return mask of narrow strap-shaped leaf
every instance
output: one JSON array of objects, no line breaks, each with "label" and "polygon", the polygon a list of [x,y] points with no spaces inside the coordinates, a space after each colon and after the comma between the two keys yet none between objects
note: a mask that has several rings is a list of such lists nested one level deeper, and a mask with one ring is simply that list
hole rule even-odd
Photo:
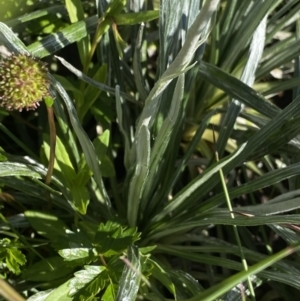
[{"label": "narrow strap-shaped leaf", "polygon": [[54,13],[66,14],[66,10],[64,6],[62,5],[55,5],[50,7],[34,11],[16,18],[6,21],[6,24],[11,27],[13,27],[19,24],[25,23],[38,18],[49,15],[49,14]]},{"label": "narrow strap-shaped leaf", "polygon": [[183,6],[186,1],[178,0],[174,7],[174,0],[166,0],[161,2],[159,14],[160,14],[159,19],[159,58],[158,65],[160,76],[165,72],[167,65],[173,61],[179,50],[180,45],[179,43],[180,39],[180,35],[181,19],[183,12]]},{"label": "narrow strap-shaped leaf", "polygon": [[[199,39],[202,37],[201,43],[203,43],[205,39],[202,35],[207,34],[207,28],[209,27],[211,18],[217,9],[219,4],[219,0],[212,0],[210,1],[206,1],[200,12],[194,22],[189,29],[187,33],[185,42],[182,48],[167,70],[164,72],[151,91],[146,100],[145,105],[138,122],[135,135],[135,142],[132,146],[130,154],[130,164],[136,164],[135,171],[139,170],[138,163],[136,160],[141,149],[145,148],[144,141],[139,138],[143,135],[141,131],[148,132],[152,125],[157,115],[161,93],[165,90],[172,80],[193,67],[194,66],[187,66],[190,64],[195,52],[200,44]],[[137,217],[136,218],[137,213],[132,214],[128,208],[128,215],[131,226],[135,225]],[[142,191],[138,190],[144,186],[139,184],[137,193],[136,191],[133,195],[139,194],[137,199],[135,202],[139,203],[141,198]],[[131,178],[131,190],[132,192],[134,182]],[[135,200],[129,199],[129,204]],[[139,181],[143,183],[144,179],[139,179]],[[139,209],[133,206],[134,211]],[[136,172],[132,177],[137,177]],[[145,175],[148,171],[144,170]],[[148,169],[148,166],[143,168]],[[146,130],[142,128],[145,126]]]},{"label": "narrow strap-shaped leaf", "polygon": [[[217,172],[225,166],[231,161],[235,158],[239,156],[245,148],[247,144],[244,144],[238,151],[222,160],[221,160],[206,170],[206,173],[199,179],[196,178],[193,182],[192,180],[190,187],[188,186],[187,186],[179,193],[175,197],[162,211],[153,218],[153,222],[155,222],[161,220],[164,216],[168,214],[184,202],[184,201],[189,195],[193,193],[194,188],[198,187],[199,187],[209,179],[213,176],[217,174]],[[193,185],[194,187],[193,189],[192,187]]]},{"label": "narrow strap-shaped leaf", "polygon": [[[77,69],[61,57],[57,56],[55,56],[65,67],[79,78],[85,82],[100,89],[109,93],[113,95],[115,95],[115,89],[108,86],[102,83],[98,82],[87,76],[79,70]],[[135,103],[137,103],[133,97],[126,94],[127,93],[121,92],[120,93],[120,94],[123,98]]]},{"label": "narrow strap-shaped leaf", "polygon": [[247,279],[248,276],[254,275],[264,270],[275,263],[284,258],[294,253],[295,252],[300,250],[300,243],[294,246],[290,246],[275,254],[270,256],[263,260],[257,263],[250,267],[247,271],[243,271],[236,274],[219,283],[208,289],[204,292],[188,300],[189,301],[196,301],[200,300],[204,301],[208,301],[216,299],[221,296],[229,290],[243,281]]},{"label": "narrow strap-shaped leaf", "polygon": [[139,251],[137,247],[133,245],[128,247],[128,256],[127,258],[128,262],[125,266],[123,270],[119,285],[116,301],[135,301],[136,299],[139,288],[141,277],[141,264],[139,256]]},{"label": "narrow strap-shaped leaf", "polygon": [[[267,16],[266,14],[265,16],[258,26],[254,33],[250,47],[248,59],[241,78],[241,81],[251,87],[254,83],[256,71],[263,52],[266,32]],[[228,140],[232,132],[234,125],[239,114],[243,107],[241,103],[237,100],[233,99],[223,120],[217,144],[216,148],[218,151],[220,159],[221,158],[225,149]]]},{"label": "narrow strap-shaped leaf", "polygon": [[[266,125],[260,130],[250,137],[247,143],[242,145],[243,151],[239,150],[235,153],[231,160],[229,159],[222,169],[225,174],[243,162],[265,143],[266,139],[270,137],[280,129],[288,120],[292,120],[297,115],[300,108],[300,96],[298,98],[278,114]],[[166,209],[170,210],[171,206],[174,211],[177,206],[176,202],[180,200],[185,209],[188,201],[191,204],[200,198],[196,192],[201,186],[201,194],[204,195],[210,191],[218,182],[218,174],[210,174],[211,170],[211,166],[201,175],[200,175],[191,182],[180,192],[175,196],[173,200],[159,215],[164,215]],[[209,182],[202,179],[207,176],[206,172],[209,172],[211,178]],[[183,207],[179,206],[176,210],[181,211]],[[219,169],[215,163],[213,168],[217,168],[216,173]],[[219,163],[224,162],[222,159]]]},{"label": "narrow strap-shaped leaf", "polygon": [[77,22],[68,26],[60,31],[47,36],[41,40],[35,42],[28,46],[28,50],[35,56],[42,58],[49,55],[54,53],[61,49],[65,48],[66,46],[78,41],[84,38],[89,34],[95,31],[97,24],[98,20],[96,16],[92,16],[82,21]]},{"label": "narrow strap-shaped leaf", "polygon": [[[275,184],[286,179],[293,177],[299,174],[300,162],[286,167],[274,170],[267,173],[254,180],[248,182],[237,187],[229,189],[229,194],[232,199],[236,198],[242,195],[244,195]],[[224,194],[220,193],[204,202],[200,205],[199,210],[209,210],[213,208],[218,206],[224,202]],[[292,194],[290,198],[294,197]],[[298,196],[300,193],[298,190]]]},{"label": "narrow strap-shaped leaf", "polygon": [[141,55],[140,53],[142,45],[142,41],[144,25],[142,23],[139,29],[134,54],[133,62],[134,78],[137,89],[140,95],[140,99],[144,102],[146,100],[147,96],[148,93],[146,84],[143,75],[141,65]]},{"label": "narrow strap-shaped leaf", "polygon": [[[183,170],[187,164],[189,159],[190,159],[192,154],[195,150],[200,140],[210,121],[212,117],[215,113],[215,111],[210,111],[207,115],[202,121],[193,137],[192,141],[190,142],[188,147],[183,157],[180,161],[175,171],[170,179],[168,188],[164,191],[165,195],[163,196],[166,196],[171,190],[180,176]],[[161,196],[157,196],[153,201],[154,205],[162,199],[164,199],[165,198]]]},{"label": "narrow strap-shaped leaf", "polygon": [[219,0],[213,0],[209,1],[206,1],[200,12],[191,27],[190,27],[186,36],[186,40],[182,48],[176,57],[167,70],[163,73],[161,77],[156,83],[147,98],[144,109],[141,114],[137,127],[136,136],[138,136],[142,124],[150,127],[152,122],[156,115],[155,113],[158,108],[159,95],[164,91],[171,81],[185,71],[192,59],[195,52],[199,46],[199,40],[202,34],[206,33],[207,28],[213,14],[217,9],[219,4]]},{"label": "narrow strap-shaped leaf", "polygon": [[215,66],[202,61],[200,64],[199,75],[203,78],[208,81],[215,86],[222,90],[235,99],[239,100],[246,105],[271,118],[273,118],[276,114],[280,112],[279,108],[268,101],[254,90],[247,85],[243,83],[239,80]]},{"label": "narrow strap-shaped leaf", "polygon": [[21,148],[30,156],[32,157],[30,158],[36,159],[38,158],[36,154],[23,142],[17,137],[16,137],[14,133],[10,131],[10,130],[1,123],[0,126],[0,131],[1,131],[5,134]]},{"label": "narrow strap-shaped leaf", "polygon": [[[273,38],[275,34],[281,30],[283,31],[284,29],[291,20],[299,18],[298,14],[299,14],[300,5],[299,1],[296,5],[295,1],[289,1],[291,2],[287,3],[278,11],[280,14],[274,14],[274,16],[277,15],[274,19],[272,18],[269,22],[271,30],[268,33],[267,39],[267,43],[270,43]],[[275,23],[274,20],[284,11],[284,15],[280,17],[282,18],[279,20],[277,19]]]},{"label": "narrow strap-shaped leaf", "polygon": [[[65,0],[66,7],[70,18],[71,23],[75,23],[79,21],[83,21],[85,17],[84,14],[83,6],[82,5],[82,1],[78,0]],[[89,38],[89,34],[87,33],[83,38],[77,41],[77,45],[80,58],[82,65],[86,64],[85,63],[86,58],[88,55],[91,47],[90,45]]]},{"label": "narrow strap-shaped leaf", "polygon": [[141,131],[140,129],[140,134],[137,138],[136,144],[138,144],[137,152],[137,156],[136,160],[135,169],[132,177],[130,183],[128,195],[128,208],[127,214],[128,222],[131,227],[135,227],[137,223],[138,215],[139,208],[145,185],[145,181],[146,181],[149,170],[150,154],[150,133],[146,126],[142,126]]},{"label": "narrow strap-shaped leaf", "polygon": [[80,157],[77,145],[72,131],[69,130],[69,124],[67,116],[62,103],[57,101],[54,101],[53,108],[54,108],[55,116],[62,132],[69,145],[69,150],[72,152],[76,162],[78,163],[80,159]]},{"label": "narrow strap-shaped leaf", "polygon": [[198,227],[208,226],[212,224],[215,225],[236,225],[240,227],[250,227],[262,225],[277,224],[293,224],[298,225],[300,224],[299,220],[300,216],[299,214],[281,215],[271,215],[267,216],[263,215],[257,216],[247,216],[235,214],[235,219],[230,218],[230,212],[227,210],[212,210],[209,214],[205,213],[200,215],[194,214],[194,218],[184,222],[181,218],[182,223],[178,223],[178,220],[173,221],[168,223],[163,223],[161,227],[157,227],[151,232],[147,235],[147,240],[158,240],[162,238],[182,232],[187,232]]},{"label": "narrow strap-shaped leaf", "polygon": [[[294,87],[293,92],[293,98],[295,98],[299,96],[300,94],[299,77],[300,79],[300,56],[298,55],[294,60],[294,69],[295,67],[294,75],[294,79],[296,79],[298,83],[298,85]],[[299,43],[300,39],[300,21],[299,18],[296,24],[296,39]]]},{"label": "narrow strap-shaped leaf", "polygon": [[252,6],[251,8],[243,18],[241,23],[238,29],[226,50],[226,56],[222,62],[221,66],[228,71],[236,60],[236,53],[238,53],[245,48],[245,45],[249,44],[249,39],[252,37],[254,32],[258,26],[270,9],[274,2],[269,0],[265,1],[259,0],[254,3],[250,1],[248,7]]},{"label": "narrow strap-shaped leaf", "polygon": [[30,54],[30,53],[26,48],[26,47],[23,42],[19,39],[7,25],[1,22],[0,23],[0,44],[4,45],[10,52],[26,54]]},{"label": "narrow strap-shaped leaf", "polygon": [[129,169],[130,167],[129,155],[131,143],[130,134],[129,134],[127,122],[125,118],[124,113],[123,106],[127,105],[125,104],[120,95],[120,87],[116,85],[116,93],[115,91],[116,97],[116,107],[118,123],[121,132],[123,136],[125,149],[124,147],[124,151],[125,153],[124,156],[124,164],[126,169]]},{"label": "narrow strap-shaped leaf", "polygon": [[[170,140],[172,136],[172,132],[176,122],[178,122],[178,118],[180,118],[181,114],[179,114],[182,107],[183,94],[184,90],[184,75],[180,75],[177,81],[173,96],[169,113],[164,121],[158,134],[151,153],[149,174],[145,180],[146,185],[145,190],[143,197],[143,201],[141,205],[141,210],[144,210],[147,206],[147,204],[150,200],[150,193],[156,188],[155,183],[155,177],[160,168],[163,159]],[[146,214],[143,211],[142,214]]]},{"label": "narrow strap-shaped leaf", "polygon": [[0,177],[13,176],[22,176],[36,178],[41,178],[41,175],[35,171],[29,168],[27,165],[19,163],[13,162],[0,162]]},{"label": "narrow strap-shaped leaf", "polygon": [[234,208],[233,211],[236,212],[241,212],[247,214],[247,213],[257,215],[261,214],[266,215],[273,215],[292,211],[300,208],[300,197],[299,197],[288,200],[283,201],[285,202],[276,202],[278,203],[269,202],[257,205],[251,206],[245,206],[238,208]]},{"label": "narrow strap-shaped leaf", "polygon": [[114,15],[114,20],[117,25],[133,25],[138,24],[144,22],[148,22],[157,19],[159,15],[159,12],[155,10],[147,10],[149,11],[135,12],[134,13],[118,14]]},{"label": "narrow strap-shaped leaf", "polygon": [[[269,225],[270,228],[287,242],[287,243],[292,244],[299,243],[300,241],[300,239],[299,234],[291,229],[275,224],[271,225]],[[299,255],[299,250],[298,253]]]},{"label": "narrow strap-shaped leaf", "polygon": [[[292,43],[289,43],[289,47],[283,48],[279,51],[271,53],[271,57],[269,57],[266,61],[262,63],[256,75],[257,79],[261,79],[265,76],[271,71],[279,66],[283,65],[290,62],[299,54],[300,50],[300,45],[299,41],[292,41]],[[285,42],[284,40],[276,43],[278,48],[282,44],[283,46],[287,44]]]}]

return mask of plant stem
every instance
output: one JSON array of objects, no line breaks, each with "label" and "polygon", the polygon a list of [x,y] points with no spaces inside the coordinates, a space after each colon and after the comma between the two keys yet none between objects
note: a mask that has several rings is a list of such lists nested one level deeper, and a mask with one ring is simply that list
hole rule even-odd
[{"label": "plant stem", "polygon": [[[225,181],[224,176],[222,169],[220,169],[219,172],[222,185],[224,192],[227,205],[231,218],[234,219],[234,215],[230,199]],[[248,269],[247,261],[246,261],[242,247],[241,241],[239,235],[238,230],[236,225],[233,225],[233,229],[237,244],[239,248],[240,252],[241,260],[244,270],[247,271]],[[255,294],[253,286],[250,278],[248,277],[247,279],[248,285],[250,292],[251,297],[253,301],[255,300]],[[217,161],[219,161],[219,157],[217,152],[216,151],[215,156]],[[245,300],[245,296],[242,295],[243,300]]]},{"label": "plant stem", "polygon": [[[53,173],[55,156],[56,138],[56,130],[54,118],[53,108],[52,106],[50,107],[47,106],[48,119],[50,135],[50,151],[49,160],[48,169],[45,181],[46,184],[49,185],[51,181],[51,178]],[[50,191],[48,197],[49,203],[50,208],[51,206]]]},{"label": "plant stem", "polygon": [[9,301],[25,301],[25,299],[19,294],[18,293],[13,287],[4,280],[2,279],[0,279],[0,295],[1,295],[6,299]]}]

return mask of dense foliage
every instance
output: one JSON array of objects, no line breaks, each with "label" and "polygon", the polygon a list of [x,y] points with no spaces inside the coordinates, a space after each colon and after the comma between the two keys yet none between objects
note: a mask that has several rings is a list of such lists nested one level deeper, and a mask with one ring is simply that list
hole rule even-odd
[{"label": "dense foliage", "polygon": [[240,1],[236,0],[130,0],[74,0],[32,1],[0,0],[0,48],[0,232],[0,299],[37,301],[68,300],[231,300],[300,300],[299,228],[300,188],[299,114],[300,104],[300,41],[299,0],[267,0]]}]

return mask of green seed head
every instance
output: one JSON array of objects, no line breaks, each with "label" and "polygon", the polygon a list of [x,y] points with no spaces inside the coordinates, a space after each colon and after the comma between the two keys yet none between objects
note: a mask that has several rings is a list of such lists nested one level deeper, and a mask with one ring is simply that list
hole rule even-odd
[{"label": "green seed head", "polygon": [[47,75],[47,69],[46,64],[39,60],[24,54],[13,54],[0,60],[0,105],[8,110],[17,110],[21,111],[25,108],[27,110],[34,110],[39,106],[39,102],[44,98],[50,96],[49,89],[50,84]]}]

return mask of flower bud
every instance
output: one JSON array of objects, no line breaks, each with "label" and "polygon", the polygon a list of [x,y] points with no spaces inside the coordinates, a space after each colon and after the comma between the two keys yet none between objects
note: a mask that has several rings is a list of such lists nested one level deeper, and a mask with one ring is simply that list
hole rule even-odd
[{"label": "flower bud", "polygon": [[39,102],[44,98],[50,96],[49,89],[50,83],[47,76],[47,68],[45,63],[37,59],[25,54],[12,54],[4,58],[0,62],[0,106],[1,106],[8,110],[17,110],[21,111],[25,108],[27,110],[34,110],[39,106]]}]

